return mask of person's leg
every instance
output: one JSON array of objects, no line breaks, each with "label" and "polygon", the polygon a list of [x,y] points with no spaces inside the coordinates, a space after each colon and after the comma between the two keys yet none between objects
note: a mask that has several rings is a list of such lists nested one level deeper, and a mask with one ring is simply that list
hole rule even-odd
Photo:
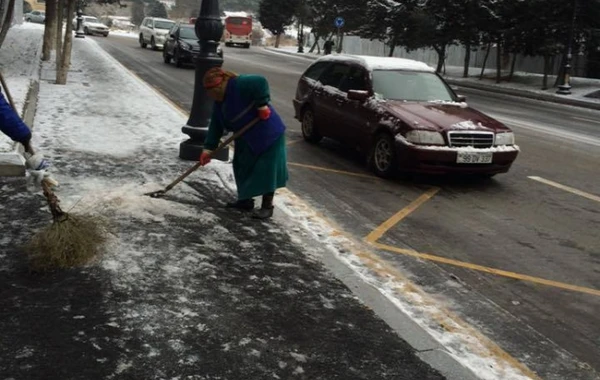
[{"label": "person's leg", "polygon": [[253,218],[258,219],[267,219],[272,217],[274,208],[273,203],[274,196],[274,192],[273,192],[262,195],[262,204],[260,209],[256,210],[253,215]]}]

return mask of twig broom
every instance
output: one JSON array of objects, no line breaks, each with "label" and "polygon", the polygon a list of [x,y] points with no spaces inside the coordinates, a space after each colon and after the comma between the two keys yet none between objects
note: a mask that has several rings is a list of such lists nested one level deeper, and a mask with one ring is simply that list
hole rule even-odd
[{"label": "twig broom", "polygon": [[[28,256],[31,269],[35,271],[43,271],[73,267],[87,263],[100,252],[107,240],[109,232],[107,221],[103,218],[86,214],[76,215],[64,212],[59,205],[60,201],[52,189],[53,183],[50,179],[44,178],[41,182],[43,192],[52,216],[52,223],[38,231],[24,247],[24,251]],[[10,104],[14,111],[18,113],[3,76],[0,72],[0,80]],[[31,154],[35,154],[30,146],[24,148]]]}]

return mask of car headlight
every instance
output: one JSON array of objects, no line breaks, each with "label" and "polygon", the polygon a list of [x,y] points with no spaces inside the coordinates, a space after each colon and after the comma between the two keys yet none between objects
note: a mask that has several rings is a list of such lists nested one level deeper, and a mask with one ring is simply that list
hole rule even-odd
[{"label": "car headlight", "polygon": [[503,132],[505,133],[500,133],[496,134],[495,143],[496,146],[505,145],[513,145],[515,144],[515,140],[514,133],[510,132]]},{"label": "car headlight", "polygon": [[432,131],[417,130],[411,131],[406,134],[406,139],[410,142],[414,144],[425,145],[446,145],[441,133]]},{"label": "car headlight", "polygon": [[192,50],[192,46],[190,44],[183,42],[181,44],[181,48],[185,50]]}]

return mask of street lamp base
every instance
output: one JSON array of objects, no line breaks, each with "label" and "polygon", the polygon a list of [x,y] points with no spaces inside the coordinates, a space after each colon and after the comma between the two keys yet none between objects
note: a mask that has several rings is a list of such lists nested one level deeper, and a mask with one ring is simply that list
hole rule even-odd
[{"label": "street lamp base", "polygon": [[558,86],[558,90],[555,92],[558,94],[564,95],[568,95],[572,94],[571,90],[571,86],[567,84],[568,85],[562,85]]},{"label": "street lamp base", "polygon": [[[201,154],[204,149],[204,145],[194,140],[188,139],[190,140],[183,141],[180,145],[179,157],[184,160],[191,161],[198,161]],[[224,149],[224,150],[215,154],[212,158],[218,160],[226,162],[229,161],[229,149]]]}]

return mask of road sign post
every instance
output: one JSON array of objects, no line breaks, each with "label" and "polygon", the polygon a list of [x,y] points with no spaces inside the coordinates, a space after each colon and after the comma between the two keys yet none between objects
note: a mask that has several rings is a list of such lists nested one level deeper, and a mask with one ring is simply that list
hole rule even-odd
[{"label": "road sign post", "polygon": [[341,30],[345,24],[345,21],[343,17],[339,16],[335,18],[334,23],[334,24],[337,29],[337,50],[336,48],[337,53],[341,53],[342,49],[341,42]]}]

